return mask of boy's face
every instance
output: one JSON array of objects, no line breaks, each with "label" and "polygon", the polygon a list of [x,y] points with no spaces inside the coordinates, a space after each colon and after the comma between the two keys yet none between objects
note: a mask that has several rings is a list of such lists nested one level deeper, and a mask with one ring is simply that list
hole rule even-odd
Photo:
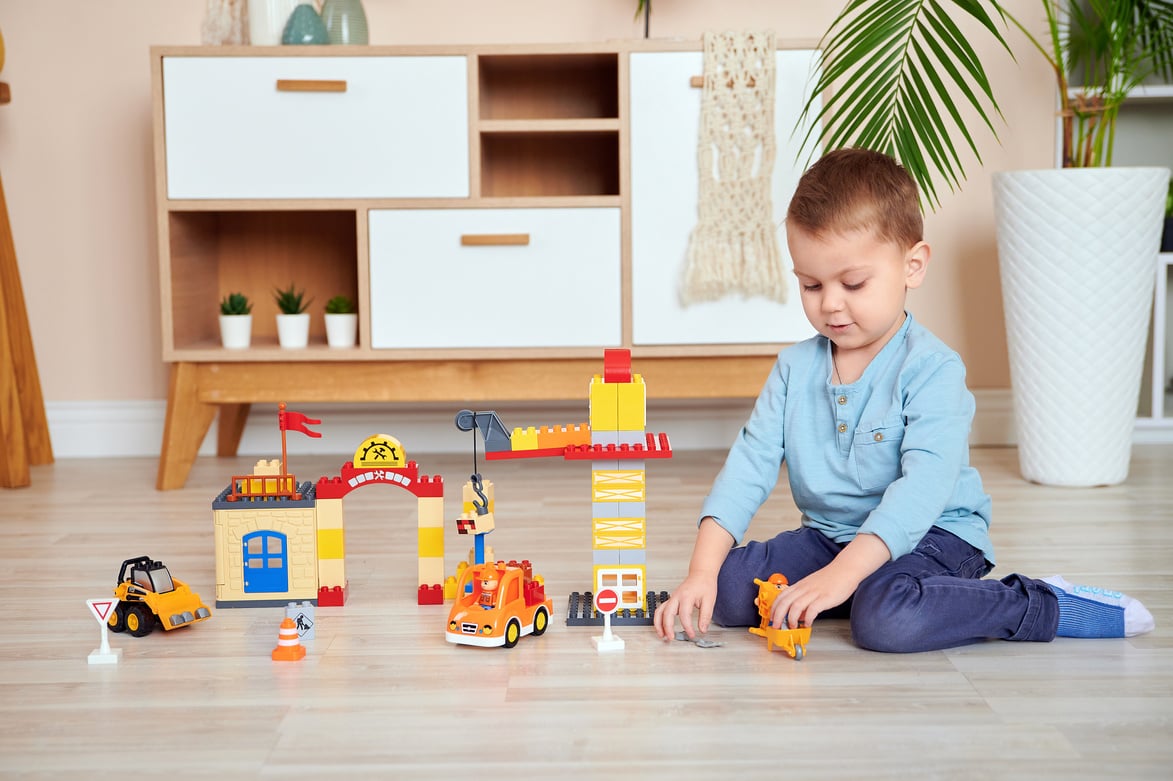
[{"label": "boy's face", "polygon": [[870,231],[856,231],[817,238],[803,230],[792,227],[787,230],[787,242],[799,283],[805,315],[816,330],[835,344],[837,357],[851,355],[869,361],[903,324],[906,291],[919,286],[923,280],[930,254],[928,245],[922,241],[908,249],[879,239]]}]

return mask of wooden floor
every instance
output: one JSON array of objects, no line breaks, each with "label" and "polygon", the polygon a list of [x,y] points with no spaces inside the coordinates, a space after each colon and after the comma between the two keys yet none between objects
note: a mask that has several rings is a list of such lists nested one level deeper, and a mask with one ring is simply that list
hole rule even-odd
[{"label": "wooden floor", "polygon": [[[0,778],[447,779],[591,778],[834,779],[1169,779],[1173,769],[1173,447],[1137,446],[1130,481],[1119,487],[1072,490],[1031,486],[1017,478],[1015,450],[979,449],[973,455],[994,497],[998,576],[1017,571],[1122,589],[1143,600],[1156,617],[1157,631],[1131,640],[1058,640],[1048,645],[992,642],[950,651],[898,656],[855,649],[845,621],[817,620],[805,660],[797,663],[744,630],[713,630],[720,647],[658,642],[649,626],[616,629],[627,650],[600,656],[590,639],[599,629],[564,626],[567,594],[590,589],[589,465],[554,461],[480,463],[482,473],[496,484],[498,529],[488,539],[500,558],[530,558],[556,600],[551,630],[510,650],[449,645],[443,638],[447,608],[415,605],[415,503],[405,491],[389,486],[366,487],[345,499],[350,600],[346,607],[318,609],[315,639],[302,663],[271,662],[282,608],[223,609],[201,625],[142,638],[110,635],[124,656],[118,665],[90,666],[85,659],[101,638],[84,600],[110,596],[121,560],[144,554],[160,560],[214,603],[211,498],[252,459],[199,459],[185,490],[162,493],[153,490],[156,462],[146,459],[68,460],[33,469],[32,487],[0,493],[5,595],[0,655]],[[724,454],[692,452],[648,464],[648,570],[651,589],[672,589],[686,569],[697,509]],[[472,470],[471,456],[428,457],[420,469],[446,479],[447,517],[459,514],[460,486]],[[798,521],[784,489],[777,490],[750,532],[760,538]],[[291,445],[291,469],[304,481],[335,472],[345,458],[299,457]],[[448,570],[469,547],[450,525],[446,532]]]}]

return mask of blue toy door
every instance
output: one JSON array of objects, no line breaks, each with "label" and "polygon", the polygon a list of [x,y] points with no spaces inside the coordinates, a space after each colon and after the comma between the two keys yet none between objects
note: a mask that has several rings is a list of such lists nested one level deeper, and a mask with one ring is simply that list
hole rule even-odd
[{"label": "blue toy door", "polygon": [[258,531],[242,537],[243,557],[244,591],[248,593],[281,593],[288,592],[288,560],[286,535],[270,531]]}]

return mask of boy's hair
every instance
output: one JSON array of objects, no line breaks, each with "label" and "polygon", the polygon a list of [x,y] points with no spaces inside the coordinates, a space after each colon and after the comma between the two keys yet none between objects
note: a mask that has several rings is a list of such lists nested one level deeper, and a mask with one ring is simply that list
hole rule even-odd
[{"label": "boy's hair", "polygon": [[867,230],[883,241],[897,243],[906,249],[923,240],[923,222],[917,186],[910,174],[889,155],[860,148],[845,148],[829,152],[816,161],[802,176],[787,211],[786,222],[816,237]]}]

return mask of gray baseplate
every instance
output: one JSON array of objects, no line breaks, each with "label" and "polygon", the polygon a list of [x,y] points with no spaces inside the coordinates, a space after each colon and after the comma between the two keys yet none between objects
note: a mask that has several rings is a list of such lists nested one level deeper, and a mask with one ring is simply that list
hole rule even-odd
[{"label": "gray baseplate", "polygon": [[[596,611],[594,605],[594,596],[592,592],[572,592],[569,596],[566,622],[566,626],[603,626],[605,617]],[[669,599],[668,591],[655,592],[649,591],[646,595],[646,610],[641,609],[633,610],[627,609],[618,611],[611,616],[611,624],[615,626],[652,625],[657,605]]]}]

